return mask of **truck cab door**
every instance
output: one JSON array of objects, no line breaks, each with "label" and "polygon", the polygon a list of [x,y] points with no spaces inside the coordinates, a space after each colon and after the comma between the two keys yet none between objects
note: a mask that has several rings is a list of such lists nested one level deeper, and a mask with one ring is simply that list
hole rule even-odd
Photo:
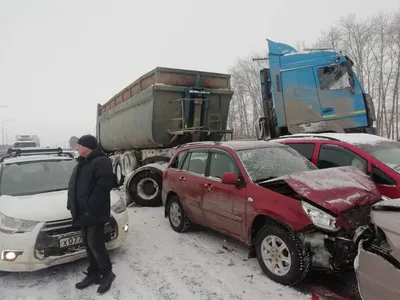
[{"label": "truck cab door", "polygon": [[292,70],[282,72],[281,76],[285,113],[287,124],[286,126],[303,124],[321,121],[322,118],[321,113],[321,106],[318,95],[315,75],[312,67]]},{"label": "truck cab door", "polygon": [[368,126],[367,114],[364,99],[363,91],[360,84],[357,79],[353,74],[351,68],[345,64],[337,64],[330,66],[325,66],[315,67],[314,73],[317,79],[318,92],[321,106],[322,119],[326,121],[330,120],[334,120],[340,124],[342,128],[354,128]]}]

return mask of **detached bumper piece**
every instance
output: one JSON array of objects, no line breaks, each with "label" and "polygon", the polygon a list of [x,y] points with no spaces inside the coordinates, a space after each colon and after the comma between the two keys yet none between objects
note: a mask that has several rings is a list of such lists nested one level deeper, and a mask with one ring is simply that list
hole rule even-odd
[{"label": "detached bumper piece", "polygon": [[396,261],[392,262],[385,252],[380,253],[379,249],[370,249],[368,250],[361,248],[355,263],[356,276],[359,284],[359,290],[360,294],[364,300],[374,300],[378,299],[391,300],[396,300],[400,299],[400,288],[399,290],[400,275],[399,262]]}]

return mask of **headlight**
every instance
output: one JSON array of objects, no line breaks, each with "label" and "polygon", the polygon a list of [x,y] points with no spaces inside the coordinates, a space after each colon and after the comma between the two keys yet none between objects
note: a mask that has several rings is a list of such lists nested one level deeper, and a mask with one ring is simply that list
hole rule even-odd
[{"label": "headlight", "polygon": [[306,202],[302,201],[302,207],[304,211],[308,216],[315,226],[316,226],[323,229],[331,231],[338,231],[339,229],[336,225],[336,218]]},{"label": "headlight", "polygon": [[39,222],[35,221],[31,221],[13,218],[7,216],[0,213],[0,232],[10,234],[28,232],[32,230]]},{"label": "headlight", "polygon": [[124,212],[126,209],[126,205],[124,199],[120,198],[111,208],[111,210],[118,214]]}]

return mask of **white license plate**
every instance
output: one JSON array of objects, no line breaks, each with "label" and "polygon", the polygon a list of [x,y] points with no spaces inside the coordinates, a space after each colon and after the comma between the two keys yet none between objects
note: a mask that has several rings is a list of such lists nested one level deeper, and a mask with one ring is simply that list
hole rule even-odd
[{"label": "white license plate", "polygon": [[63,238],[59,240],[60,246],[60,248],[63,248],[72,246],[77,245],[82,243],[82,237],[79,235],[77,235],[75,236]]}]

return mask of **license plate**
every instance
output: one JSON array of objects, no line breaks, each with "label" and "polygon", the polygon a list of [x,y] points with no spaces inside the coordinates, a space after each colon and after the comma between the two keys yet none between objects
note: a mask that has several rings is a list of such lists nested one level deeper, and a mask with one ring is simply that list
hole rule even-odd
[{"label": "license plate", "polygon": [[77,245],[82,243],[82,237],[79,235],[77,235],[75,236],[63,238],[59,240],[60,246],[60,248],[63,248],[72,246]]}]

